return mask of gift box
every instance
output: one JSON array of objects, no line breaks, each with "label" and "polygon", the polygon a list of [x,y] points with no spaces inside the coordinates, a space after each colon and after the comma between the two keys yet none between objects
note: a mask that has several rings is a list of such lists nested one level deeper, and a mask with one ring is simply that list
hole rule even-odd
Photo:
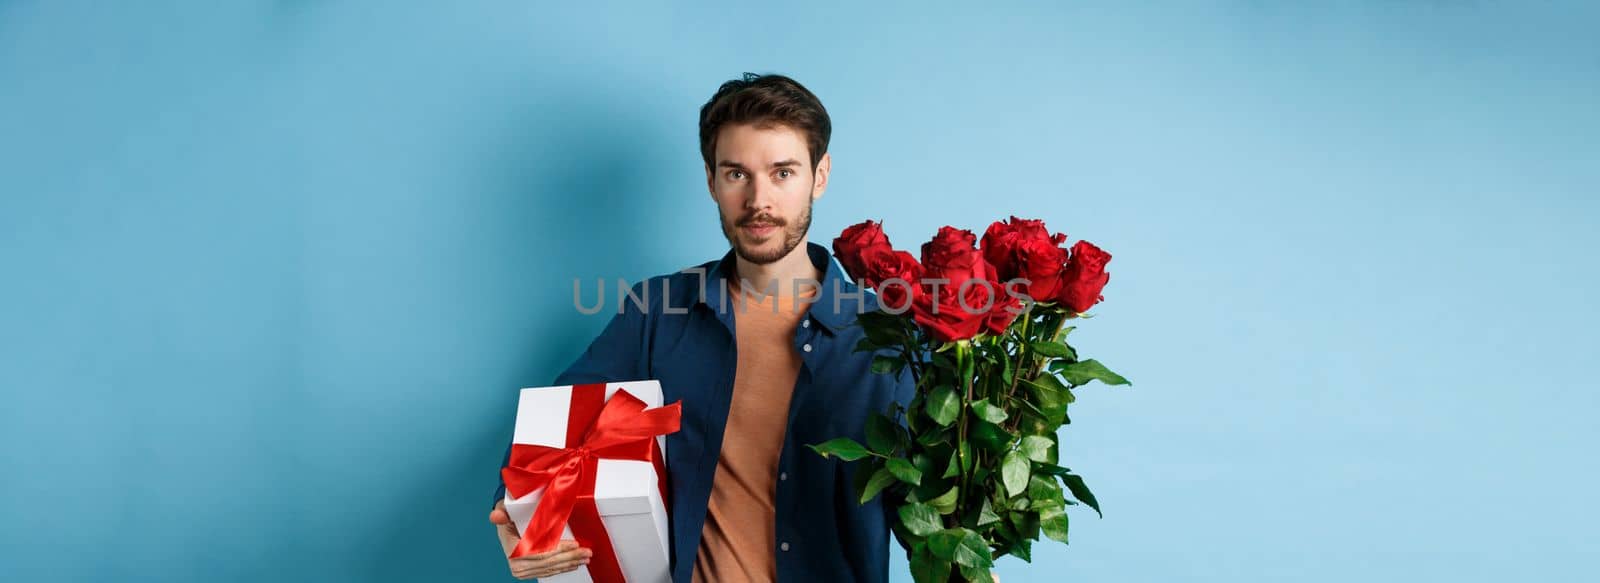
[{"label": "gift box", "polygon": [[665,405],[658,380],[636,381],[522,389],[519,398],[510,463],[501,471],[507,485],[505,507],[521,538],[512,558],[553,550],[560,540],[573,539],[594,552],[589,564],[572,572],[540,579],[554,583],[664,583],[670,581],[665,481],[665,435],[678,430],[679,404]]}]

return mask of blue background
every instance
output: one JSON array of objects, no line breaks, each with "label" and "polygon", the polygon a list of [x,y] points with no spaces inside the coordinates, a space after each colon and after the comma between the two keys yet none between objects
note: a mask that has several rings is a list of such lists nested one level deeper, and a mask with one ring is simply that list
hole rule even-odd
[{"label": "blue background", "polygon": [[821,96],[835,120],[833,184],[817,207],[812,240],[826,241],[851,222],[882,218],[899,247],[914,248],[946,222],[977,230],[1010,212],[1038,218],[1114,253],[1106,301],[1073,337],[1081,350],[1134,379],[1135,387],[1082,390],[1063,454],[1099,493],[1107,515],[1073,512],[1072,545],[1040,544],[1032,567],[1008,558],[997,568],[1004,581],[1468,581],[1573,579],[1597,561],[1595,348],[1600,164],[1600,10],[1593,4],[1463,2],[1211,3],[964,6],[821,2],[773,4],[482,2],[0,2],[0,579],[11,581],[495,581],[509,578],[485,514],[518,387],[547,383],[606,321],[572,309],[572,278],[639,279],[717,257],[725,250],[704,185],[695,129],[697,109],[721,81],[746,71],[791,73]]}]

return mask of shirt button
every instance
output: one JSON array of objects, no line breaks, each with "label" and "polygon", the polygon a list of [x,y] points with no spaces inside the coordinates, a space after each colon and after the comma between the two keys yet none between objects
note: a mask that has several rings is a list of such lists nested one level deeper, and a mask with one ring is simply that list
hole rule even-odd
[{"label": "shirt button", "polygon": [[808,352],[808,353],[812,351],[812,346],[808,343],[807,343],[802,346],[803,351]]},{"label": "shirt button", "polygon": [[787,551],[791,548],[788,542],[784,542],[780,544],[780,549],[783,551]]},{"label": "shirt button", "polygon": [[804,327],[808,328],[809,326],[809,320],[803,320],[801,325]]},{"label": "shirt button", "polygon": [[779,477],[780,481],[786,481],[787,477],[787,476],[786,472],[780,472],[780,473]]}]

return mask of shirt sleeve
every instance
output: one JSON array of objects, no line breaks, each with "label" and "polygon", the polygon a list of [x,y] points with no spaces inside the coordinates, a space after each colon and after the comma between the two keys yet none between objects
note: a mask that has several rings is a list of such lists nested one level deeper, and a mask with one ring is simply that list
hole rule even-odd
[{"label": "shirt sleeve", "polygon": [[[550,385],[557,386],[592,383],[639,380],[647,378],[646,313],[631,301],[623,301],[621,311],[614,315],[602,331],[589,345]],[[504,478],[500,478],[490,506],[501,501],[505,494]],[[634,285],[633,293],[645,298],[643,288],[648,284],[648,280]],[[509,463],[511,447],[509,441],[499,468]]]}]

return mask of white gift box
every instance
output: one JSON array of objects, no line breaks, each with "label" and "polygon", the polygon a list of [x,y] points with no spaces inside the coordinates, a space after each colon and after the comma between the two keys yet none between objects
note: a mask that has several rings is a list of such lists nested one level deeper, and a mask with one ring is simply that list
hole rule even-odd
[{"label": "white gift box", "polygon": [[[667,513],[654,465],[648,461],[602,459],[598,459],[594,496],[595,504],[625,578],[629,583],[666,583],[670,581]],[[513,443],[565,448],[572,385],[521,389],[515,423]],[[663,406],[663,397],[658,380],[607,383],[605,395],[608,401],[618,390],[626,391],[652,408]],[[522,536],[545,489],[539,488],[517,499],[508,490],[504,508]],[[592,583],[587,565],[574,571],[540,579],[552,583]],[[665,436],[657,436],[657,441],[666,460]],[[562,540],[574,539],[570,528],[564,528]]]}]

